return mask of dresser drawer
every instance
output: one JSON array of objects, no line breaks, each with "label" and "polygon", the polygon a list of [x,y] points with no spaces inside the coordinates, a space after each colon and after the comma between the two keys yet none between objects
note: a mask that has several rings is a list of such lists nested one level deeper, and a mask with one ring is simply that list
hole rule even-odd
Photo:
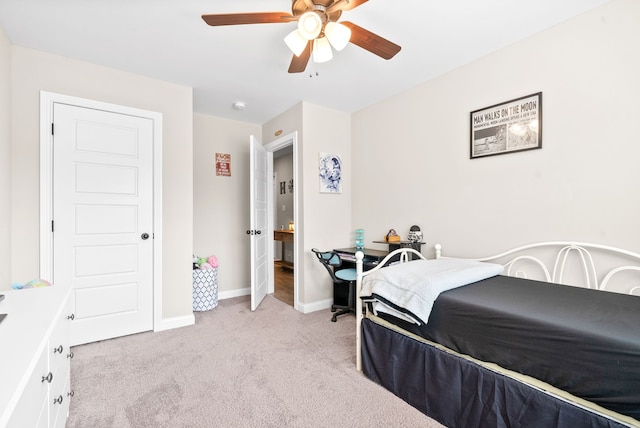
[{"label": "dresser drawer", "polygon": [[70,292],[68,288],[52,286],[48,287],[9,291],[0,305],[0,309],[8,314],[0,327],[0,338],[9,352],[0,353],[0,367],[9,368],[3,372],[0,384],[0,428],[64,427],[69,408],[70,362],[68,309]]},{"label": "dresser drawer", "polygon": [[50,387],[49,394],[49,427],[64,427],[68,413],[71,397],[69,389],[70,389],[70,365],[68,364],[63,364],[55,371],[55,378]]},{"label": "dresser drawer", "polygon": [[6,428],[13,428],[34,427],[47,426],[48,421],[47,406],[47,401],[49,384],[48,380],[53,378],[48,369],[48,357],[46,349],[41,354],[31,375],[28,380],[20,400],[16,407]]}]

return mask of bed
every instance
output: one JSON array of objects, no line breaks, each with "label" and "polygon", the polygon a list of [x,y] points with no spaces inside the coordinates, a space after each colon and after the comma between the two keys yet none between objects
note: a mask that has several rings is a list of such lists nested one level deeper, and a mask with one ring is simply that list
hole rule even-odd
[{"label": "bed", "polygon": [[548,242],[523,246],[494,256],[474,260],[443,257],[441,246],[435,245],[435,259],[427,260],[418,252],[405,248],[392,252],[375,268],[365,272],[357,254],[357,296],[356,315],[357,368],[373,381],[380,384],[424,413],[449,427],[497,426],[640,427],[640,254],[602,245],[566,242]]}]

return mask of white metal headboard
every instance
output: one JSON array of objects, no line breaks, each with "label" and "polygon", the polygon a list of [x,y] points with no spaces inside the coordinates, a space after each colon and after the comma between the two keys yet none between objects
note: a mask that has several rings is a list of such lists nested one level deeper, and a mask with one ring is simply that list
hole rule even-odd
[{"label": "white metal headboard", "polygon": [[[479,258],[475,260],[504,264],[505,268],[503,275],[526,278],[530,277],[531,268],[537,268],[542,274],[541,280],[549,282],[579,286],[604,291],[610,291],[635,295],[640,295],[640,264],[640,254],[614,247],[597,244],[559,241],[529,244],[492,256]],[[616,287],[612,285],[613,279],[621,277],[625,273],[631,273],[636,274],[633,281],[637,281],[638,285],[628,282],[624,285]],[[442,247],[439,243],[435,247],[436,258],[442,258]],[[567,275],[569,260],[573,262],[573,276]],[[594,260],[607,259],[607,263],[598,263]],[[576,283],[576,271],[579,277]],[[547,255],[547,261],[542,260]],[[550,255],[555,257],[549,259]]]}]

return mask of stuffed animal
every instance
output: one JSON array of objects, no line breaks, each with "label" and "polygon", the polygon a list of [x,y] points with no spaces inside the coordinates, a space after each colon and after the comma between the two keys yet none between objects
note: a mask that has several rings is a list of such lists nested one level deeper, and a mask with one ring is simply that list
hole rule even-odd
[{"label": "stuffed animal", "polygon": [[217,268],[219,265],[217,257],[214,254],[207,259],[208,264],[213,268]]},{"label": "stuffed animal", "polygon": [[212,255],[207,258],[199,257],[194,254],[192,259],[193,265],[193,269],[213,269],[218,267],[219,265],[217,257],[214,255]]},{"label": "stuffed animal", "polygon": [[19,290],[21,289],[38,288],[44,287],[51,286],[51,283],[49,281],[42,279],[36,279],[27,282],[23,284],[17,283],[13,283],[12,285],[12,289]]}]

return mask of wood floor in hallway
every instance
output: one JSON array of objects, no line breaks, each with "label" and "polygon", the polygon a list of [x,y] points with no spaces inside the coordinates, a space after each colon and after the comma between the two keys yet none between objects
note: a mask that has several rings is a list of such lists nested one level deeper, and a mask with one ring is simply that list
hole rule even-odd
[{"label": "wood floor in hallway", "polygon": [[283,268],[279,262],[275,260],[274,265],[274,297],[292,306],[294,305],[294,285],[293,270],[288,268]]}]

